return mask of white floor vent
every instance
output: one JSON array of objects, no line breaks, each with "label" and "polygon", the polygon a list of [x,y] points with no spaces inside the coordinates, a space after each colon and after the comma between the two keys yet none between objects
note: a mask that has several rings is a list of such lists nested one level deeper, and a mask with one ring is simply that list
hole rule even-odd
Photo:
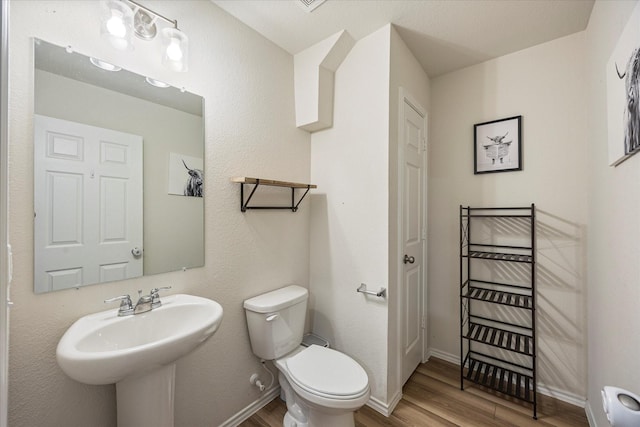
[{"label": "white floor vent", "polygon": [[298,0],[296,1],[306,12],[310,13],[327,0]]}]

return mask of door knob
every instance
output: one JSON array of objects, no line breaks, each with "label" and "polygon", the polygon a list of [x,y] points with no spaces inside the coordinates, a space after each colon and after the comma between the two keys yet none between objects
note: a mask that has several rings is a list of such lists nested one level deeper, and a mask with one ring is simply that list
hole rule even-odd
[{"label": "door knob", "polygon": [[410,263],[408,264],[413,264],[415,262],[415,258],[412,256],[406,255],[405,253],[404,259],[405,260],[403,260],[405,264]]},{"label": "door knob", "polygon": [[140,258],[142,255],[142,249],[138,247],[134,247],[131,251],[131,252],[135,259],[136,258]]}]

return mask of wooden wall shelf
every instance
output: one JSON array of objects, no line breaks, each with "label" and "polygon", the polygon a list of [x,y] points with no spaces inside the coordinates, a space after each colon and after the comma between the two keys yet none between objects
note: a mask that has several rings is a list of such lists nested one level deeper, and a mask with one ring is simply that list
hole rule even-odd
[{"label": "wooden wall shelf", "polygon": [[[312,188],[317,188],[317,185],[311,184],[282,181],[267,179],[247,177],[236,177],[231,179],[232,182],[240,184],[241,191],[240,196],[240,206],[242,213],[249,209],[289,209],[293,212],[297,212],[299,206],[301,202]],[[249,203],[255,192],[260,185],[266,186],[291,188],[291,206],[249,206]],[[244,185],[254,185],[246,201],[244,195]],[[296,203],[295,198],[295,189],[307,189],[300,197]]]}]

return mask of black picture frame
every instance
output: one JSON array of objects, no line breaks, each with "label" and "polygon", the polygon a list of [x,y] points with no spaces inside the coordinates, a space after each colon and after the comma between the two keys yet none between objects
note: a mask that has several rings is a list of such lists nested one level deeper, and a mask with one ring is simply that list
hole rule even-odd
[{"label": "black picture frame", "polygon": [[474,174],[494,173],[499,172],[522,171],[522,135],[521,130],[522,116],[514,116],[506,118],[495,120],[474,125]]}]

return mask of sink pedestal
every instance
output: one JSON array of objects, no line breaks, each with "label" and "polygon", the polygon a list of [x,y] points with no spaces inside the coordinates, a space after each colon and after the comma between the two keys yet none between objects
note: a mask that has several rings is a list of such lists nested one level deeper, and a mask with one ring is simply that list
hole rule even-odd
[{"label": "sink pedestal", "polygon": [[190,353],[209,339],[219,327],[223,316],[222,305],[212,300],[192,295],[178,294],[164,297],[162,305],[142,314],[119,317],[117,308],[83,316],[70,326],[60,340],[56,352],[57,362],[67,375],[78,382],[95,385],[116,384],[118,427],[174,427],[175,362]]},{"label": "sink pedestal", "polygon": [[117,411],[117,417],[118,427],[174,427],[174,419],[175,362],[149,372],[140,376],[135,376],[123,380],[116,383]]}]

